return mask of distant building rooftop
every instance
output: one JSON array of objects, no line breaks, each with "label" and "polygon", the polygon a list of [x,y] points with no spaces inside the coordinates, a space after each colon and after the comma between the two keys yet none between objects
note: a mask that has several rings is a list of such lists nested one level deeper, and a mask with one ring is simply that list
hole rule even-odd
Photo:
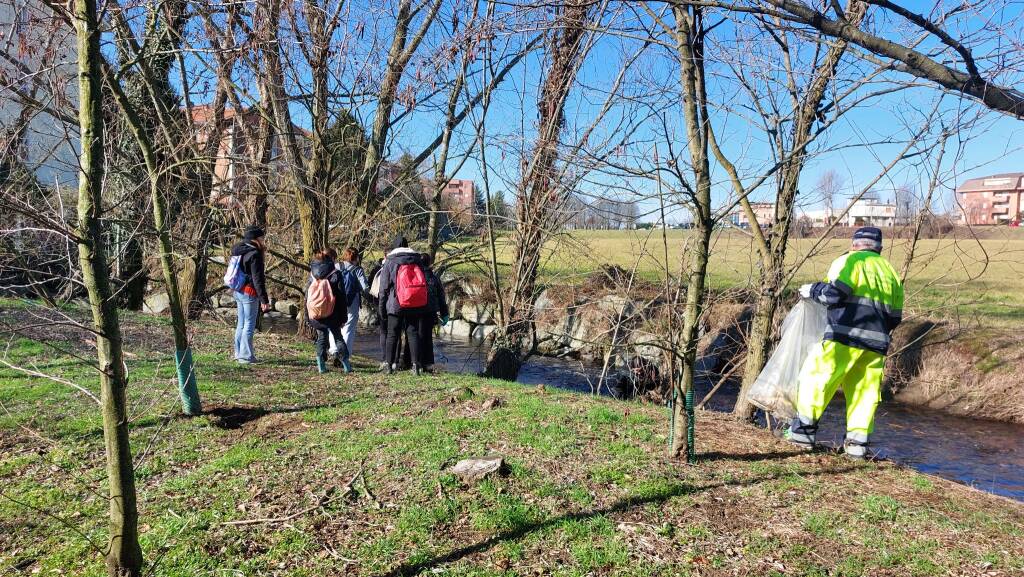
[{"label": "distant building rooftop", "polygon": [[959,193],[1000,191],[1011,191],[1024,189],[1022,182],[1024,178],[1024,172],[1015,172],[992,175],[968,180],[955,190]]}]

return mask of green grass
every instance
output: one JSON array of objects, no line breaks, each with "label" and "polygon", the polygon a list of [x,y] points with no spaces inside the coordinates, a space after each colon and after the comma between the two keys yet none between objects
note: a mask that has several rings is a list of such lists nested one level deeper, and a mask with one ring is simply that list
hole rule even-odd
[{"label": "green grass", "polygon": [[[128,392],[143,549],[153,575],[525,575],[873,575],[977,574],[984,569],[1007,575],[1024,571],[1024,506],[887,464],[854,465],[833,455],[793,453],[772,437],[713,413],[698,412],[698,453],[720,456],[691,467],[664,459],[665,417],[663,408],[457,375],[383,377],[373,372],[374,361],[360,358],[354,376],[314,374],[311,346],[277,335],[259,335],[256,347],[273,362],[242,370],[224,356],[230,329],[208,321],[195,326],[200,389],[206,406],[262,407],[266,413],[233,429],[220,428],[212,416],[182,419],[168,362],[166,321],[127,314],[130,384]],[[106,541],[103,441],[96,407],[89,398],[68,386],[3,368],[0,379],[0,568],[21,567],[26,574],[104,575],[103,556],[92,547]],[[26,338],[14,339],[4,354],[7,362],[44,369],[96,392],[96,373],[69,351],[87,360],[92,353],[78,334],[46,334],[57,351]],[[460,458],[491,453],[504,455],[508,473],[466,485],[446,470]],[[0,315],[18,314],[19,308],[0,300]],[[502,402],[496,409],[482,410],[482,402],[495,396]],[[239,525],[229,523],[256,519],[271,521]]]}]

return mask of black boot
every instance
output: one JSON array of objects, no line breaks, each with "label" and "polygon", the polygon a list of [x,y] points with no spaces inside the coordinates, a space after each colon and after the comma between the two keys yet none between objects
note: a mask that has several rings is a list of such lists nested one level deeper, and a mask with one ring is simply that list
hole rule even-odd
[{"label": "black boot", "polygon": [[415,376],[419,376],[421,374],[421,370],[419,365],[417,363],[413,363],[412,367],[412,371]]}]

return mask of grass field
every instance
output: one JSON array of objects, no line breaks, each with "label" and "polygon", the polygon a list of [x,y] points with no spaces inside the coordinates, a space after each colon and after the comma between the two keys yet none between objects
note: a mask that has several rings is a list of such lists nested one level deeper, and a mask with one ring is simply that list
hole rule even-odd
[{"label": "grass field", "polygon": [[[979,241],[971,239],[927,239],[919,241],[907,288],[907,308],[911,314],[924,314],[937,317],[976,317],[991,325],[1006,326],[1024,322],[1024,229],[1001,229],[987,232],[989,237]],[[641,278],[653,281],[663,278],[665,267],[664,248],[660,231],[575,231],[561,235],[548,243],[542,265],[546,282],[577,282],[603,265],[617,265],[629,271],[635,269]],[[751,239],[740,232],[724,231],[714,234],[709,279],[712,288],[721,289],[753,286],[758,269],[756,249]],[[848,249],[848,240],[831,240],[816,248],[814,239],[792,239],[787,258],[797,269],[790,287],[817,280],[825,274],[830,262]],[[669,230],[668,235],[669,269],[677,275],[690,233],[684,230]],[[889,239],[883,254],[901,271],[909,240]],[[507,239],[503,239],[499,260],[507,262],[513,257]]]},{"label": "grass field", "polygon": [[[382,377],[373,372],[374,360],[359,359],[356,375],[314,375],[311,347],[288,336],[258,335],[257,350],[269,363],[242,369],[229,360],[230,327],[210,321],[194,326],[200,387],[209,414],[189,420],[178,417],[169,324],[163,319],[129,315],[125,320],[132,438],[140,503],[142,541],[151,576],[240,575],[567,575],[769,575],[840,576],[1019,575],[1024,571],[1024,505],[885,463],[855,464],[835,454],[795,452],[763,431],[738,424],[722,414],[698,413],[699,465],[685,466],[664,460],[665,414],[661,408],[455,375]],[[104,544],[106,511],[101,424],[94,402],[65,385],[0,367],[0,574],[103,575],[102,557],[90,544]],[[96,391],[88,336],[52,323],[20,336],[1,353],[6,361],[68,379]],[[507,458],[508,474],[466,486],[445,470],[460,458],[494,452]],[[0,324],[41,324],[52,314],[0,300]],[[499,399],[497,409],[484,408],[487,399]]]}]

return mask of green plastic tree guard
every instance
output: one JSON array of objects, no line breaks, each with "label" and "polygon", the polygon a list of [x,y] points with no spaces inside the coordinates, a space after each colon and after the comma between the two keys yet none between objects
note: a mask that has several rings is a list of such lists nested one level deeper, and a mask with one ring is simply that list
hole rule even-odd
[{"label": "green plastic tree guard", "polygon": [[686,392],[685,402],[686,404],[685,409],[687,413],[687,463],[696,463],[695,436],[695,423],[694,400],[694,392],[692,388]]},{"label": "green plastic tree guard", "polygon": [[179,388],[183,411],[186,415],[193,416],[201,414],[202,408],[196,380],[195,370],[192,356],[191,347],[184,350],[177,350],[175,353],[176,365]]}]

